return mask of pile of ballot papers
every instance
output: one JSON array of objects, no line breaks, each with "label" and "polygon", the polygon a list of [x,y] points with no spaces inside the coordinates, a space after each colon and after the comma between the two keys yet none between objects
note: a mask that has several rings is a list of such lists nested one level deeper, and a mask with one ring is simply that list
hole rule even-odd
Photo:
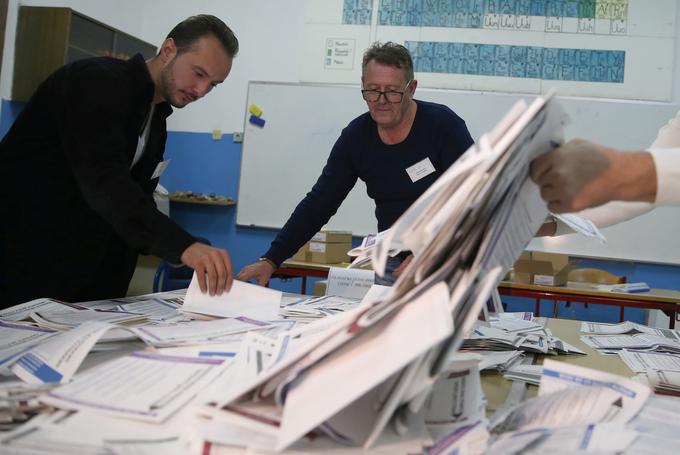
[{"label": "pile of ballot papers", "polygon": [[337,442],[370,447],[394,433],[406,433],[426,410],[425,404],[440,376],[448,367],[448,356],[457,350],[483,310],[491,292],[539,228],[548,213],[535,185],[528,178],[529,164],[533,158],[551,149],[559,138],[566,116],[551,96],[537,98],[531,107],[519,102],[492,132],[484,136],[417,200],[372,249],[372,260],[377,274],[382,273],[388,255],[403,250],[413,251],[414,258],[387,296],[332,317],[335,324],[264,370],[251,381],[240,381],[218,400],[202,407],[200,412],[206,417],[254,431],[261,436],[259,449],[282,450],[297,443],[314,431],[320,431]]},{"label": "pile of ballot papers", "polygon": [[649,327],[630,322],[626,322],[618,324],[588,323],[584,322],[580,330],[587,334],[580,337],[583,342],[604,354],[618,354],[625,350],[632,352],[653,352],[680,355],[680,332],[668,329]]},{"label": "pile of ballot papers", "polygon": [[[643,448],[649,422],[677,408],[663,401],[648,402],[649,388],[641,383],[547,362],[541,367],[526,366],[522,351],[545,353],[580,353],[554,336],[528,314],[490,315],[488,303],[495,287],[549,214],[528,174],[530,160],[553,147],[567,118],[551,95],[537,98],[530,106],[519,102],[501,122],[442,175],[387,232],[359,254],[370,254],[376,273],[382,273],[388,256],[409,249],[415,257],[391,289],[373,287],[360,299],[356,295],[310,299],[282,296],[280,292],[236,281],[229,293],[211,297],[200,293],[195,277],[185,295],[180,292],[74,305],[43,299],[0,311],[0,356],[0,371],[7,379],[2,406],[12,431],[0,435],[0,448],[15,453],[131,454],[214,453],[240,448],[236,453],[266,453],[286,451],[350,454],[368,447],[381,454],[418,453],[544,453],[558,445],[610,452]],[[539,396],[500,412],[489,423],[479,372],[487,367],[506,371],[513,379],[540,383]],[[342,278],[340,288],[367,288],[360,275]],[[676,442],[669,422],[654,434]],[[489,352],[460,351],[471,346]]]},{"label": "pile of ballot papers", "polygon": [[639,373],[637,380],[648,385],[658,393],[680,396],[680,334],[677,330],[649,327],[628,321],[622,323],[614,324],[583,322],[580,330],[589,335],[582,336],[582,340],[594,347],[602,354],[618,355],[632,371]]},{"label": "pile of ballot papers", "polygon": [[519,350],[529,352],[547,354],[578,354],[585,355],[584,352],[553,335],[551,331],[541,325],[528,330],[522,329],[508,331],[503,329],[501,324],[493,323],[489,325],[482,321],[476,321],[470,335],[463,341],[461,349],[469,351]]},{"label": "pile of ballot papers", "polygon": [[499,412],[491,418],[491,436],[487,454],[521,453],[525,454],[572,453],[669,454],[676,453],[680,441],[680,424],[677,419],[677,414],[680,410],[680,399],[657,396],[650,396],[650,389],[635,380],[546,359],[542,369],[538,396]]}]

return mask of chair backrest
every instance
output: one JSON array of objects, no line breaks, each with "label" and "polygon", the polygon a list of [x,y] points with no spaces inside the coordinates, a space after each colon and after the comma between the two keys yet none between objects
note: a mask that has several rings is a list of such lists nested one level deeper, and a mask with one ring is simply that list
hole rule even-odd
[{"label": "chair backrest", "polygon": [[[153,292],[164,292],[179,289],[184,289],[188,287],[190,283],[194,273],[193,269],[187,266],[174,266],[163,260],[160,263],[156,271],[153,282]],[[204,238],[196,237],[197,241],[204,244],[211,245],[210,241]]]},{"label": "chair backrest", "polygon": [[581,269],[575,269],[570,272],[568,278],[569,281],[590,283],[603,284],[617,284],[626,283],[626,277],[621,275],[621,277],[600,269],[588,268]]}]

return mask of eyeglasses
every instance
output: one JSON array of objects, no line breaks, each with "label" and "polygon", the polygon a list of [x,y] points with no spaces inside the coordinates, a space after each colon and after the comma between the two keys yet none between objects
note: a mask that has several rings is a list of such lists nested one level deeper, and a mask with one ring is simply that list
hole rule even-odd
[{"label": "eyeglasses", "polygon": [[398,103],[402,101],[404,94],[408,89],[413,80],[410,80],[406,85],[403,91],[393,91],[395,90],[382,91],[370,89],[362,89],[361,91],[363,99],[369,102],[376,102],[380,99],[381,95],[384,95],[386,100],[391,103]]}]

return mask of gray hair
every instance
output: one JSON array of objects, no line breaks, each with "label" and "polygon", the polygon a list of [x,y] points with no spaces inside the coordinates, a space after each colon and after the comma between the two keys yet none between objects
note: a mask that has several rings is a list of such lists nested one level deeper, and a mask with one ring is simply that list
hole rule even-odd
[{"label": "gray hair", "polygon": [[375,61],[380,64],[402,69],[406,81],[410,81],[414,79],[413,62],[410,54],[407,48],[402,45],[392,42],[387,42],[383,44],[379,42],[375,42],[367,49],[363,56],[362,69],[362,80],[367,64],[371,61]]}]

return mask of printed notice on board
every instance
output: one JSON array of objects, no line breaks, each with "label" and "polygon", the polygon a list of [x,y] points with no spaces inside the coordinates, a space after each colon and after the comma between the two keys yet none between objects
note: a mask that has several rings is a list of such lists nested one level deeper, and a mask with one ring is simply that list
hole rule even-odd
[{"label": "printed notice on board", "polygon": [[325,69],[331,69],[352,70],[353,68],[355,49],[355,39],[327,38],[326,43],[324,66]]},{"label": "printed notice on board", "polygon": [[331,295],[362,299],[374,283],[375,276],[375,272],[371,270],[351,269],[336,267],[331,267],[328,277],[327,295]]}]

